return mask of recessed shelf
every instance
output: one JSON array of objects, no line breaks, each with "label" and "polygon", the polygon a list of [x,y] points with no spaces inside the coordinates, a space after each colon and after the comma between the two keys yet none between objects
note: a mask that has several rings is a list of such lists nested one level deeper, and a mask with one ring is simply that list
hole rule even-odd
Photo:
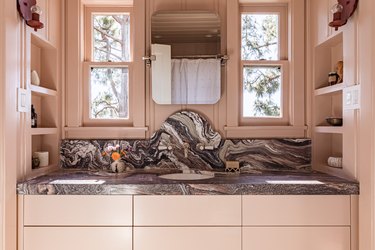
[{"label": "recessed shelf", "polygon": [[54,46],[48,41],[42,38],[35,34],[32,34],[31,32],[31,43],[41,48],[48,49],[56,49],[55,46]]},{"label": "recessed shelf", "polygon": [[39,86],[34,85],[30,85],[30,88],[32,92],[38,95],[47,96],[57,96],[57,91],[47,88]]},{"label": "recessed shelf", "polygon": [[58,167],[57,166],[57,164],[55,163],[51,164],[47,165],[49,166],[44,166],[31,169],[34,171],[39,170],[49,169]]},{"label": "recessed shelf", "polygon": [[319,126],[315,127],[315,132],[318,133],[327,133],[338,134],[342,134],[343,132],[344,131],[342,126]]},{"label": "recessed shelf", "polygon": [[317,48],[332,47],[336,46],[337,45],[343,41],[343,32],[338,32],[329,37],[318,45],[317,44]]},{"label": "recessed shelf", "polygon": [[314,91],[314,95],[317,96],[329,94],[332,94],[343,90],[345,86],[344,82],[339,84],[337,84],[330,86],[319,88]]},{"label": "recessed shelf", "polygon": [[31,135],[46,135],[57,134],[58,130],[57,128],[31,128]]},{"label": "recessed shelf", "polygon": [[37,177],[37,176],[46,174],[46,173],[55,171],[59,169],[57,163],[55,163],[44,167],[40,167],[32,169],[28,176],[28,178],[32,178]]}]

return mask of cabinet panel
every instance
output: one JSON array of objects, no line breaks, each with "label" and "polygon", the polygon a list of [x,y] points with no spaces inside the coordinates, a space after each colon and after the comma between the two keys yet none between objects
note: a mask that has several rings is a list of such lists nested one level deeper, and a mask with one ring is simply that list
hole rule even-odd
[{"label": "cabinet panel", "polygon": [[219,225],[223,226],[230,225],[241,225],[241,196],[134,196],[134,226],[188,226]]},{"label": "cabinet panel", "polygon": [[241,227],[195,227],[164,227],[166,228],[158,227],[136,227],[134,230],[134,250],[149,250],[153,249],[174,250],[229,250],[241,250]]},{"label": "cabinet panel", "polygon": [[243,250],[289,250],[350,250],[350,227],[257,227],[259,228],[251,227],[245,227],[243,230]]},{"label": "cabinet panel", "polygon": [[132,226],[132,196],[90,196],[80,195],[74,196],[66,195],[56,195],[50,196],[44,195],[28,195],[24,197],[24,225],[57,225],[62,226],[69,225],[86,226],[90,225],[127,226]]},{"label": "cabinet panel", "polygon": [[118,227],[111,228],[99,227],[98,228],[92,227],[26,227],[24,230],[24,250],[52,250],[50,249],[59,250],[80,250],[84,249],[97,250],[132,250],[132,228]]},{"label": "cabinet panel", "polygon": [[251,226],[262,225],[270,226],[273,225],[329,225],[350,225],[350,196],[339,196],[335,195],[319,196],[295,196],[291,195],[281,196],[261,196],[243,196],[243,225]]},{"label": "cabinet panel", "polygon": [[316,45],[321,42],[325,40],[328,36],[329,26],[328,27],[329,19],[328,12],[329,14],[328,5],[328,0],[315,0],[310,2],[311,6],[310,17],[311,23],[311,27],[314,39],[314,45]]}]

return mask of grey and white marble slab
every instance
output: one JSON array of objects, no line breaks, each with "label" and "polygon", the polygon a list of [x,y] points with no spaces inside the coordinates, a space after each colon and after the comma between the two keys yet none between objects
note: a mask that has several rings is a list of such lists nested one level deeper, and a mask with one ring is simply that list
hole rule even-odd
[{"label": "grey and white marble slab", "polygon": [[[21,182],[17,185],[17,192],[21,195],[355,195],[359,194],[359,185],[356,181],[344,179],[313,171],[269,171],[249,173],[231,174],[220,172],[215,172],[215,178],[204,180],[193,180],[185,181],[169,180],[158,177],[159,173],[152,171],[136,170],[130,173],[111,174],[107,172],[95,172],[84,170],[72,170],[62,169],[55,172]],[[61,181],[68,181],[64,184],[56,184],[56,180]]]},{"label": "grey and white marble slab", "polygon": [[[110,171],[111,157],[107,154],[103,154],[108,146],[120,145],[120,150],[129,149],[122,159],[126,164],[128,170],[141,169],[147,168],[151,165],[158,169],[175,169],[224,170],[226,160],[239,161],[240,166],[257,170],[287,171],[300,169],[305,170],[310,169],[311,157],[311,140],[303,138],[299,139],[222,139],[221,135],[215,131],[207,120],[195,112],[187,111],[182,111],[172,115],[164,122],[159,130],[148,140],[63,140],[61,144],[60,157],[61,167],[105,171]],[[199,146],[210,148],[203,150]]]},{"label": "grey and white marble slab", "polygon": [[[343,179],[312,171],[311,164],[311,139],[222,139],[220,134],[214,130],[205,118],[196,113],[189,111],[182,111],[172,115],[164,122],[159,130],[148,140],[63,140],[61,144],[60,156],[62,168],[58,171],[18,183],[17,189],[18,194],[25,195],[261,195],[344,195],[359,194],[359,184],[355,181]],[[165,173],[187,171],[209,171],[215,175],[213,179],[181,181],[162,179],[159,175]],[[111,157],[104,153],[105,149],[119,144],[119,150],[128,149],[126,154],[121,158],[126,165],[127,172],[119,173],[110,173]],[[240,162],[241,174],[224,173],[225,161],[236,161]],[[207,150],[200,149],[199,145],[208,146]]]}]

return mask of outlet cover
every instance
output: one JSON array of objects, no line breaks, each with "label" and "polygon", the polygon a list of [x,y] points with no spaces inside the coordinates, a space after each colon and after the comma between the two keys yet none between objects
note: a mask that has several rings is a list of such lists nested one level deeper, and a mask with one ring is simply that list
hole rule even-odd
[{"label": "outlet cover", "polygon": [[343,98],[344,110],[353,110],[360,109],[360,85],[355,85],[353,86],[352,86],[344,88],[344,96]]},{"label": "outlet cover", "polygon": [[18,88],[18,97],[17,108],[18,112],[28,112],[29,110],[28,97],[28,93],[26,89]]}]

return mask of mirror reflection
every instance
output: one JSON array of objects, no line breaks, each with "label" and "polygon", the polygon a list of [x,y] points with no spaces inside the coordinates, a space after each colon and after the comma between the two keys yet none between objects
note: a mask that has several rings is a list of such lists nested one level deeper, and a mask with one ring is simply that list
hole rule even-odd
[{"label": "mirror reflection", "polygon": [[220,17],[215,13],[204,11],[163,11],[154,13],[151,19],[151,33],[152,39],[151,54],[154,58],[151,69],[152,79],[152,92],[153,100],[159,104],[214,104],[220,99],[221,91],[221,63],[222,57],[220,54],[221,49],[220,42]]}]

